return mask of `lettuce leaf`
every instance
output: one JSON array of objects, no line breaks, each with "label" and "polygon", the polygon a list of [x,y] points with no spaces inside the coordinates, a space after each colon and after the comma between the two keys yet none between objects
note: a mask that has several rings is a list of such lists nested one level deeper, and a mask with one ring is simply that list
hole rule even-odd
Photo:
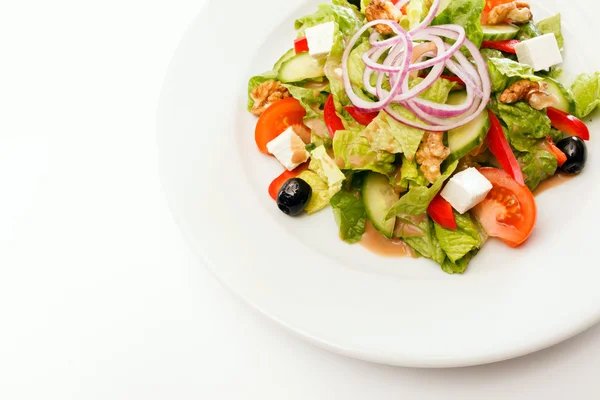
[{"label": "lettuce leaf", "polygon": [[417,219],[418,222],[414,222],[410,220],[404,220],[401,222],[413,224],[417,229],[422,231],[424,235],[418,236],[403,236],[402,239],[418,254],[423,257],[431,259],[441,265],[445,262],[446,256],[435,233],[435,229],[433,221],[425,214],[423,218]]},{"label": "lettuce leaf", "polygon": [[356,9],[356,8],[345,1],[336,0],[333,4],[320,4],[317,12],[306,16],[295,21],[295,27],[299,32],[298,37],[303,36],[306,29],[318,25],[328,22],[335,22],[340,32],[347,37],[351,36],[362,27],[362,15]]},{"label": "lettuce leaf", "polygon": [[283,86],[287,88],[293,98],[297,99],[305,109],[307,113],[305,118],[308,119],[323,117],[323,113],[321,110],[327,99],[328,95],[320,90],[312,88],[307,88],[295,85],[283,84]]},{"label": "lettuce leaf", "polygon": [[309,202],[305,208],[305,211],[310,215],[315,213],[323,209],[328,206],[332,195],[326,182],[321,179],[317,174],[311,171],[304,171],[297,177],[302,179],[310,185],[312,189],[312,195]]},{"label": "lettuce leaf", "polygon": [[481,26],[481,19],[486,0],[452,0],[444,11],[435,17],[431,25],[457,24],[462,26],[465,30],[468,38],[478,47],[482,44],[483,34]]},{"label": "lettuce leaf", "polygon": [[531,191],[535,190],[540,183],[554,175],[558,167],[558,163],[556,157],[549,152],[541,148],[545,144],[545,140],[540,140],[537,146],[530,152],[518,154],[517,158],[521,166],[521,168],[525,178],[525,183]]},{"label": "lettuce leaf", "polygon": [[502,91],[518,80],[523,79],[534,81],[540,81],[544,79],[536,76],[532,67],[524,64],[522,64],[507,58],[498,58],[492,57],[488,59],[488,67],[492,85],[492,91],[497,92]]},{"label": "lettuce leaf", "polygon": [[428,186],[429,184],[423,173],[420,169],[415,159],[410,160],[403,156],[402,163],[400,171],[400,175],[401,179],[399,186],[405,189],[405,190],[413,186]]},{"label": "lettuce leaf", "polygon": [[435,231],[441,247],[444,251],[451,262],[456,263],[472,251],[480,248],[483,244],[476,225],[471,217],[470,213],[461,214],[454,212],[458,230],[448,230],[435,223]]},{"label": "lettuce leaf", "polygon": [[551,123],[545,112],[536,110],[524,102],[518,102],[511,105],[498,102],[497,105],[500,117],[507,126],[506,134],[509,141],[512,146],[519,151],[528,152],[536,145],[537,140],[545,137],[551,133]]},{"label": "lettuce leaf", "polygon": [[476,250],[469,253],[459,260],[453,262],[447,257],[441,265],[442,270],[447,273],[452,275],[453,274],[461,274],[465,272],[471,259],[477,254]]},{"label": "lettuce leaf", "polygon": [[409,30],[417,26],[424,18],[428,14],[430,9],[433,2],[432,0],[411,0],[406,7],[406,24]]},{"label": "lettuce leaf", "polygon": [[331,200],[330,203],[333,209],[334,217],[339,228],[341,238],[348,243],[356,243],[360,240],[365,231],[366,219],[367,219],[365,207],[362,201],[352,194],[340,190]]},{"label": "lettuce leaf", "polygon": [[531,39],[537,37],[541,35],[541,33],[534,23],[530,20],[528,23],[521,26],[515,38],[516,39],[521,41]]},{"label": "lettuce leaf", "polygon": [[458,165],[458,159],[448,166],[442,175],[431,187],[419,186],[411,187],[411,189],[396,202],[388,212],[385,220],[398,216],[410,215],[415,216],[420,215],[425,213],[429,205],[435,196],[439,193],[444,183],[452,174],[456,169]]},{"label": "lettuce leaf", "polygon": [[562,34],[561,21],[561,14],[556,14],[556,15],[543,20],[538,22],[536,26],[541,34],[553,33],[557,40],[560,50],[563,50],[564,43],[564,39]]},{"label": "lettuce leaf", "polygon": [[328,186],[330,196],[332,196],[341,190],[342,184],[345,179],[345,176],[334,161],[331,158],[328,154],[324,146],[320,146],[311,152],[311,160],[309,165],[309,169],[318,175],[320,179],[324,181]]},{"label": "lettuce leaf", "polygon": [[572,96],[576,106],[576,116],[580,118],[584,118],[597,108],[600,103],[600,72],[596,72],[595,74],[582,74],[577,77],[572,86],[571,89]]},{"label": "lettuce leaf", "polygon": [[395,169],[393,164],[395,160],[395,155],[388,152],[374,150],[366,137],[361,136],[361,131],[357,129],[351,130],[337,131],[333,141],[333,146],[335,157],[338,162],[343,163],[342,169],[353,170],[368,170],[387,175],[391,174]]}]

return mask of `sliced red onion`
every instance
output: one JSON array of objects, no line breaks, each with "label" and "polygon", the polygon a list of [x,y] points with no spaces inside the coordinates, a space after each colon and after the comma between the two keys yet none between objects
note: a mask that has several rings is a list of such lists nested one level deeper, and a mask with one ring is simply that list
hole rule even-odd
[{"label": "sliced red onion", "polygon": [[[466,38],[465,29],[458,25],[428,26],[432,21],[440,6],[440,0],[434,0],[429,13],[421,23],[407,33],[397,22],[389,20],[378,20],[369,22],[354,35],[347,45],[342,59],[343,79],[345,89],[350,100],[359,111],[370,112],[385,110],[391,117],[408,126],[429,131],[446,131],[467,124],[476,118],[486,107],[490,97],[491,85],[487,69],[487,64],[474,44]],[[358,41],[367,30],[381,24],[390,27],[395,36],[384,38],[374,28],[369,37],[370,49],[362,55],[362,62],[366,65],[362,79],[366,91],[379,99],[375,102],[371,102],[356,94],[348,74],[348,60],[351,52]],[[440,77],[446,67],[466,84],[467,98],[463,104],[456,105],[438,104],[418,97],[431,87]],[[432,68],[425,78],[412,88],[408,87],[410,75],[427,68]],[[412,120],[397,113],[389,106],[393,103],[400,105],[413,113],[418,119]],[[414,47],[428,42],[435,45],[414,55]],[[472,55],[475,66],[460,50],[465,49]],[[401,8],[411,0],[401,0],[395,6]],[[449,44],[442,39],[451,39],[455,43]],[[389,91],[383,87],[389,83]],[[375,78],[375,86],[371,83]]]}]

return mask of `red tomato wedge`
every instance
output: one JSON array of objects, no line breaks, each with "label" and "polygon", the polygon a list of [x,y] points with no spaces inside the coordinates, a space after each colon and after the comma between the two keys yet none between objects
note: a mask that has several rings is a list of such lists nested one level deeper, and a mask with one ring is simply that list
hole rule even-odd
[{"label": "red tomato wedge", "polygon": [[285,171],[271,182],[268,189],[269,194],[273,200],[276,200],[279,192],[284,183],[290,179],[296,177],[308,169],[308,162],[304,162],[292,171]]},{"label": "red tomato wedge", "polygon": [[551,137],[547,136],[546,139],[548,147],[548,151],[552,153],[557,159],[558,165],[560,167],[562,167],[567,160],[567,157],[564,152],[563,152],[556,146]]},{"label": "red tomato wedge", "polygon": [[589,130],[583,121],[574,116],[557,109],[548,106],[547,110],[547,114],[551,121],[551,125],[555,128],[569,135],[579,137],[584,140],[588,141],[590,138],[590,134]]},{"label": "red tomato wedge", "polygon": [[524,185],[524,178],[519,164],[505,136],[500,122],[496,116],[492,111],[488,110],[489,117],[491,122],[491,126],[487,136],[488,145],[491,152],[496,158],[503,169],[508,172],[513,179],[519,184]]},{"label": "red tomato wedge", "polygon": [[440,78],[448,80],[452,82],[454,82],[463,86],[465,86],[465,83],[458,77],[457,76],[441,75]]},{"label": "red tomato wedge", "polygon": [[484,201],[473,208],[473,213],[480,222],[485,231],[491,236],[499,238],[512,247],[517,247],[524,243],[530,236],[535,226],[537,215],[536,204],[532,193],[527,187],[519,184],[503,170],[494,168],[479,168],[479,172],[485,176],[492,184],[493,188]]},{"label": "red tomato wedge", "polygon": [[306,37],[301,37],[303,38],[299,38],[294,41],[294,45],[295,53],[297,54],[305,52],[308,52],[309,50],[308,42]]},{"label": "red tomato wedge", "polygon": [[498,50],[502,51],[507,53],[516,54],[515,45],[522,41],[517,40],[513,40],[491,41],[485,41],[485,39],[482,43],[481,48],[486,48]]},{"label": "red tomato wedge", "polygon": [[453,209],[449,202],[444,199],[439,193],[433,200],[428,207],[427,212],[430,217],[437,223],[444,228],[452,230],[456,230],[457,226],[454,214]]},{"label": "red tomato wedge", "polygon": [[370,124],[379,114],[379,112],[364,112],[358,111],[355,107],[351,106],[347,106],[343,108],[359,123],[366,126]]},{"label": "red tomato wedge", "polygon": [[267,148],[267,144],[283,132],[289,127],[295,125],[302,125],[306,112],[298,100],[291,98],[287,98],[274,103],[268,107],[261,116],[258,121],[255,130],[255,141],[260,151],[265,154],[270,154]]},{"label": "red tomato wedge", "polygon": [[334,96],[330,94],[325,104],[324,111],[324,120],[325,122],[331,137],[333,138],[338,130],[344,130],[345,126],[343,125],[342,121],[337,114],[333,97]]}]

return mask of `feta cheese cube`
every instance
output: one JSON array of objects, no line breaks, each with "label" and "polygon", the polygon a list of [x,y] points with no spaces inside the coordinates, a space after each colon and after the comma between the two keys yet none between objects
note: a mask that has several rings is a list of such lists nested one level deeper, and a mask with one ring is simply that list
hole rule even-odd
[{"label": "feta cheese cube", "polygon": [[524,41],[515,45],[515,47],[519,63],[530,65],[536,71],[545,70],[555,65],[562,63],[563,59],[555,36],[552,32],[544,35]]},{"label": "feta cheese cube", "polygon": [[292,127],[290,127],[266,145],[268,150],[268,151],[277,158],[277,159],[284,167],[290,171],[294,169],[299,165],[308,160],[309,154],[306,150],[304,141],[295,133]]},{"label": "feta cheese cube", "polygon": [[309,53],[312,56],[327,54],[331,51],[334,39],[335,27],[334,22],[329,22],[306,29],[305,34],[308,43]]},{"label": "feta cheese cube", "polygon": [[484,200],[493,187],[491,183],[475,168],[469,168],[457,174],[447,183],[440,195],[451,204],[453,208],[461,214],[465,213]]}]

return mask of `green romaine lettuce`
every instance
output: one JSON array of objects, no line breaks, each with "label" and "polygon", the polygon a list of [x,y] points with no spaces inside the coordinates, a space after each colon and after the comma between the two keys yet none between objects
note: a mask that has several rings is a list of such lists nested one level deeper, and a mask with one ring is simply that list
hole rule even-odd
[{"label": "green romaine lettuce", "polygon": [[433,199],[440,191],[444,183],[452,174],[456,169],[458,165],[458,161],[455,161],[448,166],[442,175],[431,187],[419,186],[413,187],[394,204],[387,214],[386,219],[398,216],[408,215],[417,216],[425,213],[429,205]]},{"label": "green romaine lettuce", "polygon": [[584,118],[597,108],[600,103],[600,72],[596,72],[595,74],[582,74],[577,77],[571,88],[572,97],[576,105],[576,116],[580,118]]},{"label": "green romaine lettuce", "polygon": [[536,76],[532,67],[524,64],[522,64],[507,58],[498,58],[492,57],[488,59],[488,67],[492,85],[492,91],[497,92],[502,91],[518,80],[523,79],[534,81],[540,81],[544,79]]},{"label": "green romaine lettuce", "polygon": [[480,248],[483,244],[476,225],[473,221],[470,213],[461,214],[454,212],[458,230],[452,230],[446,229],[435,223],[435,227],[436,235],[442,248],[451,262],[456,263],[472,251]]},{"label": "green romaine lettuce", "polygon": [[401,179],[399,186],[406,190],[413,186],[428,186],[429,184],[423,173],[420,169],[415,159],[410,160],[403,156],[402,163],[400,171],[400,175]]},{"label": "green romaine lettuce", "polygon": [[468,38],[479,48],[483,39],[483,32],[481,26],[481,19],[486,0],[452,0],[448,6],[433,20],[432,25],[457,24],[462,26],[465,30]]},{"label": "green romaine lettuce", "polygon": [[406,16],[408,28],[409,30],[415,28],[424,18],[428,14],[430,9],[433,2],[432,0],[411,0],[406,7]]},{"label": "green romaine lettuce", "polygon": [[298,177],[308,183],[312,189],[312,195],[310,200],[304,210],[310,215],[315,213],[323,209],[328,205],[333,195],[332,195],[326,182],[321,179],[317,174],[311,171],[303,171]]},{"label": "green romaine lettuce", "polygon": [[446,259],[446,255],[443,250],[437,237],[436,237],[434,224],[427,215],[424,215],[416,219],[411,219],[401,218],[400,223],[410,224],[414,227],[423,232],[423,234],[418,236],[412,235],[402,237],[403,240],[418,254],[423,257],[431,259],[441,265],[443,264]]},{"label": "green romaine lettuce", "polygon": [[364,233],[367,218],[366,214],[365,207],[362,201],[352,194],[340,190],[331,200],[330,203],[333,209],[334,217],[339,228],[341,238],[348,243],[355,243],[359,241]]},{"label": "green romaine lettuce", "polygon": [[362,17],[355,7],[344,1],[337,1],[333,4],[320,4],[317,12],[306,16],[295,21],[295,27],[299,32],[299,37],[304,35],[305,30],[314,26],[329,22],[335,22],[340,32],[347,37],[351,36],[362,27]]},{"label": "green romaine lettuce", "polygon": [[330,196],[332,196],[341,190],[342,184],[346,177],[342,171],[339,168],[335,162],[328,154],[324,146],[319,146],[311,152],[311,160],[308,168],[315,173],[325,182],[326,182],[329,188]]},{"label": "green romaine lettuce", "polygon": [[562,33],[561,22],[561,14],[556,14],[555,16],[548,18],[538,22],[536,26],[541,34],[545,34],[552,33],[554,34],[557,40],[560,50],[563,50],[564,40]]},{"label": "green romaine lettuce", "polygon": [[361,131],[356,128],[351,130],[337,131],[333,141],[333,147],[336,160],[344,163],[342,169],[355,170],[368,170],[387,175],[391,174],[394,170],[393,162],[395,161],[395,155],[388,152],[374,150],[369,142],[365,137],[361,136]]},{"label": "green romaine lettuce", "polygon": [[535,139],[540,139],[550,134],[551,130],[551,123],[545,112],[533,109],[530,105],[524,102],[520,102],[510,105],[499,102],[497,105],[500,117],[504,122],[508,128],[506,132],[508,140],[514,148],[520,151],[524,151],[529,152],[538,140]]},{"label": "green romaine lettuce", "polygon": [[367,95],[363,93],[364,87],[363,80],[363,76],[365,69],[365,65],[362,59],[362,55],[371,47],[369,42],[366,40],[352,50],[348,59],[348,74],[356,94],[362,97],[367,101],[371,101]]},{"label": "green romaine lettuce", "polygon": [[453,262],[447,257],[441,266],[443,271],[449,274],[461,274],[465,272],[471,259],[476,255],[477,251],[472,251],[459,260]]},{"label": "green romaine lettuce", "polygon": [[328,95],[320,90],[319,89],[307,88],[299,86],[287,84],[282,85],[287,88],[293,98],[297,99],[305,109],[307,113],[305,118],[309,119],[322,117],[323,113],[321,110],[327,99]]},{"label": "green romaine lettuce", "polygon": [[504,55],[501,51],[493,49],[484,48],[480,50],[480,51],[482,55],[486,61],[490,59],[491,58],[497,58],[501,59],[506,57]]},{"label": "green romaine lettuce", "polygon": [[539,30],[536,26],[532,21],[531,21],[526,24],[522,25],[515,38],[516,39],[521,41],[531,39],[540,36],[541,34]]},{"label": "green romaine lettuce", "polygon": [[543,181],[554,175],[558,167],[558,163],[556,157],[549,152],[541,148],[545,143],[545,139],[538,142],[537,148],[533,148],[531,152],[523,153],[519,154],[517,158],[521,166],[521,168],[525,178],[525,183],[529,188],[532,191]]}]

